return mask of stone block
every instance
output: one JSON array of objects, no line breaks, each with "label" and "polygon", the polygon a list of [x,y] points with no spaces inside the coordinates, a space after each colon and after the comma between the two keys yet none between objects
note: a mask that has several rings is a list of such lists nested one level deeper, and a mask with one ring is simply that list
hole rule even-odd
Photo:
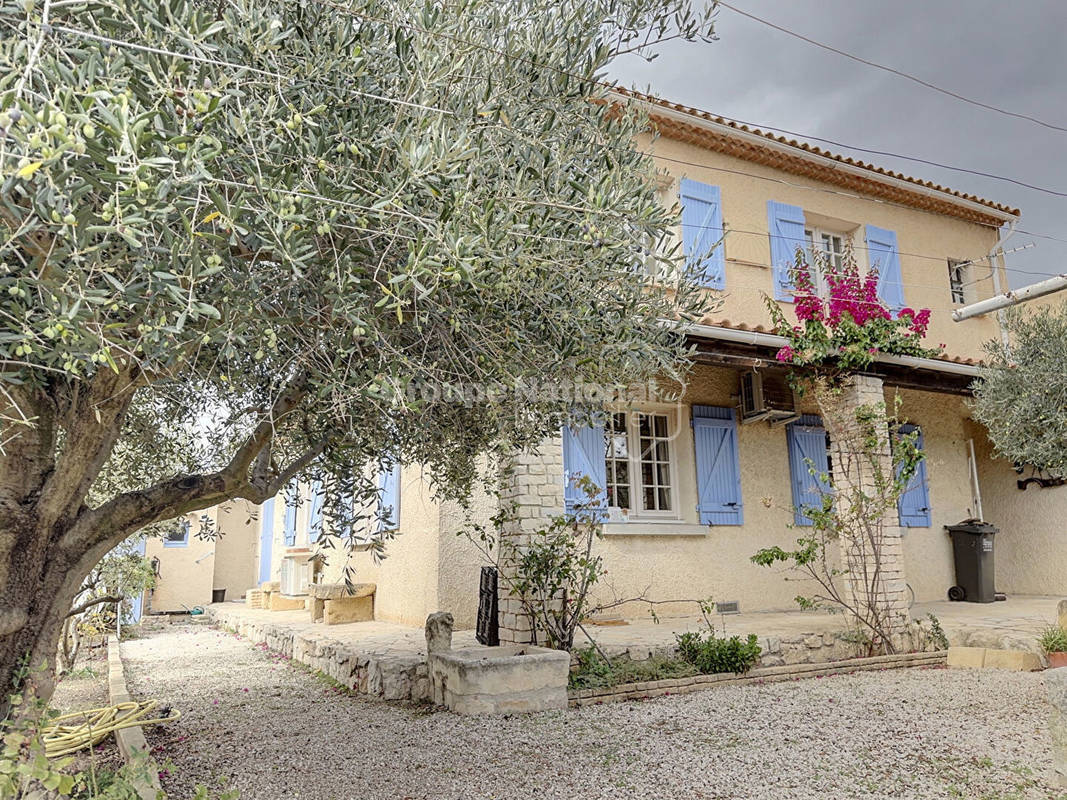
[{"label": "stone block", "polygon": [[1043,665],[1041,658],[1036,653],[1016,650],[994,649],[986,649],[984,667],[1014,670],[1019,671],[1033,671],[1042,669]]},{"label": "stone block", "polygon": [[338,599],[331,599],[323,601],[323,621],[325,625],[330,625],[354,622],[370,621],[374,619],[374,595],[356,597],[346,597]]},{"label": "stone block", "polygon": [[269,610],[273,611],[294,610],[301,610],[305,608],[306,604],[306,597],[302,595],[297,596],[285,595],[278,592],[271,592],[269,602]]},{"label": "stone block", "polygon": [[428,657],[440,652],[451,650],[454,619],[451,613],[438,611],[428,615],[425,624],[425,638]]},{"label": "stone block", "polygon": [[986,649],[981,647],[959,646],[951,646],[948,651],[946,664],[951,668],[981,668],[985,665]]},{"label": "stone block", "polygon": [[532,712],[566,708],[570,657],[568,653],[527,645],[477,647],[446,651],[435,655],[430,660],[430,668],[433,702],[460,714],[496,714]]}]

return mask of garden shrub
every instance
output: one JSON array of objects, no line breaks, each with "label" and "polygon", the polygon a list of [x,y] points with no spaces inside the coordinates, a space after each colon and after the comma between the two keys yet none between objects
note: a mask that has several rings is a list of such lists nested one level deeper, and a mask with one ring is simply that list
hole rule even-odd
[{"label": "garden shrub", "polygon": [[743,674],[749,671],[757,662],[762,651],[755,634],[751,634],[743,641],[737,635],[727,638],[717,638],[712,630],[705,635],[699,632],[687,632],[676,636],[680,658],[692,665],[702,674],[728,673]]},{"label": "garden shrub", "polygon": [[606,688],[623,684],[686,677],[698,674],[697,670],[691,663],[675,658],[653,657],[645,661],[632,661],[628,659],[620,659],[614,662],[608,662],[592,647],[576,651],[578,662],[577,668],[572,670],[569,680],[569,689]]}]

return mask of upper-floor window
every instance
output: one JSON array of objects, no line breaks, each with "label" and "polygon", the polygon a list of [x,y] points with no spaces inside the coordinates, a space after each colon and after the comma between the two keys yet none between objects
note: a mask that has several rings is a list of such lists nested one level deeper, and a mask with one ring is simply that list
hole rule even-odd
[{"label": "upper-floor window", "polygon": [[969,273],[969,265],[965,262],[960,261],[953,259],[948,259],[948,270],[951,299],[954,304],[965,304],[967,301],[967,292]]},{"label": "upper-floor window", "polygon": [[805,237],[808,243],[808,247],[811,264],[812,276],[817,292],[820,296],[826,296],[829,290],[826,273],[828,271],[836,272],[842,269],[844,262],[844,251],[845,235],[837,232],[828,231],[813,227],[805,229]]}]

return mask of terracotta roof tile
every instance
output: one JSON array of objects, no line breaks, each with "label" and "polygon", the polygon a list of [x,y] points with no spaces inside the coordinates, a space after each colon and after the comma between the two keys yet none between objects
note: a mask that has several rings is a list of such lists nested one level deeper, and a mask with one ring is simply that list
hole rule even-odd
[{"label": "terracotta roof tile", "polygon": [[[693,117],[695,121],[710,122],[731,130],[764,138],[769,141],[832,161],[848,165],[872,173],[865,182],[861,177],[835,170],[830,163],[820,170],[808,164],[790,171],[862,191],[926,210],[932,210],[987,224],[999,225],[1002,220],[997,216],[966,208],[952,201],[961,200],[980,205],[1004,215],[1020,216],[1018,209],[885,168],[854,158],[840,155],[811,144],[738,123],[700,110],[643,93],[617,88],[616,94]],[[679,130],[677,121],[656,114],[654,107],[649,115],[667,138],[680,138],[722,152],[728,151],[712,136],[701,137]],[[741,147],[736,143],[730,154],[756,162],[789,169],[789,165],[760,152],[761,148],[755,145]],[[886,189],[879,191],[864,183],[879,184],[879,178],[892,178],[945,195],[940,201],[917,192],[909,192],[903,187],[882,185]]]}]

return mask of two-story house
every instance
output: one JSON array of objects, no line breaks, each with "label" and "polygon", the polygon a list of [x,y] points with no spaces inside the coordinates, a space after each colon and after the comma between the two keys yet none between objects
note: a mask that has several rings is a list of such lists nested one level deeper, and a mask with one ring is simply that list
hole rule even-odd
[{"label": "two-story house", "polygon": [[[798,246],[838,262],[850,243],[862,268],[877,267],[880,296],[889,307],[931,308],[928,341],[945,345],[943,358],[879,357],[871,372],[881,380],[887,400],[899,394],[904,417],[918,429],[925,459],[898,509],[907,591],[919,601],[942,599],[954,580],[951,544],[942,526],[975,516],[983,480],[997,481],[996,504],[985,503],[985,519],[1013,521],[997,542],[1002,575],[1012,576],[1006,592],[1048,591],[1027,581],[1027,525],[1022,496],[1000,490],[1010,471],[990,468],[984,433],[970,418],[967,401],[984,343],[1000,335],[994,314],[953,323],[951,309],[991,295],[1007,286],[999,243],[1002,229],[1018,219],[1018,210],[645,96],[620,92],[619,101],[644,104],[654,128],[635,145],[651,153],[660,171],[662,201],[681,208],[680,240],[687,255],[703,258],[705,286],[720,302],[715,313],[691,328],[696,363],[679,402],[633,404],[615,409],[604,426],[563,431],[520,465],[519,513],[539,519],[560,512],[576,499],[566,476],[584,472],[606,490],[607,520],[599,547],[608,573],[598,591],[622,597],[643,595],[656,600],[707,598],[736,602],[743,611],[793,608],[797,588],[775,571],[753,565],[749,559],[760,547],[792,545],[806,519],[793,506],[813,488],[806,460],[826,462],[826,435],[813,406],[793,397],[775,353],[786,342],[774,334],[765,298],[772,297],[791,318],[793,256]],[[470,519],[458,506],[434,501],[415,464],[382,476],[382,504],[392,508],[397,535],[388,545],[388,558],[379,564],[368,553],[329,553],[324,579],[335,580],[347,566],[358,580],[377,583],[376,617],[419,625],[430,611],[451,610],[459,627],[474,625],[480,567],[487,559],[458,533]],[[287,505],[281,496],[261,514],[264,527],[258,554],[260,580],[278,580],[286,560],[300,564],[315,549],[315,502]],[[659,614],[692,613],[692,604],[659,607]],[[486,497],[474,509],[484,521],[494,509]],[[1041,555],[1057,562],[1060,575],[1067,574],[1063,553]],[[501,632],[517,623],[503,604]]]}]

